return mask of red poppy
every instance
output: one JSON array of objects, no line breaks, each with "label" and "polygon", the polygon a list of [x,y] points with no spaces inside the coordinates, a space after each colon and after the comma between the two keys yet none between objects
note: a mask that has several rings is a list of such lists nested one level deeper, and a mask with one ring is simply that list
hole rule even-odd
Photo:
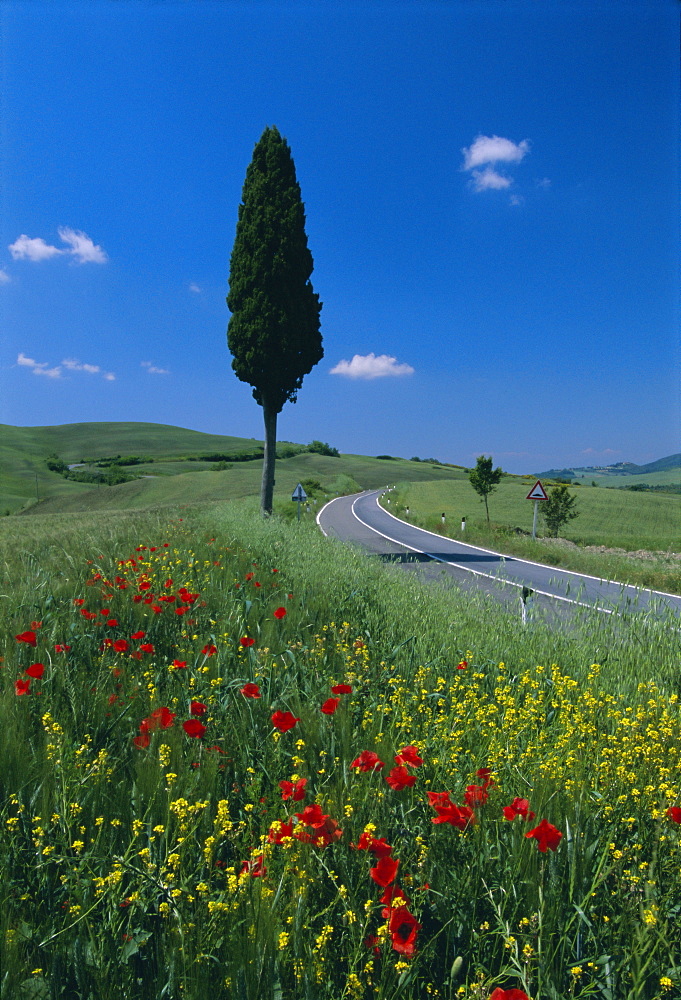
[{"label": "red poppy", "polygon": [[501,988],[497,987],[490,996],[489,1000],[530,1000],[527,994],[522,990],[515,988],[505,990]]},{"label": "red poppy", "polygon": [[147,722],[150,731],[158,728],[167,729],[172,727],[176,714],[171,712],[165,705],[154,710],[147,719],[142,721]]},{"label": "red poppy", "polygon": [[544,853],[549,849],[556,851],[563,835],[558,829],[544,818],[537,827],[525,834],[525,838],[533,838],[537,840],[538,848],[540,852]]},{"label": "red poppy", "polygon": [[472,784],[467,786],[466,791],[464,794],[464,801],[468,806],[472,807],[484,804],[488,801],[489,794],[485,785]]},{"label": "red poppy", "polygon": [[192,700],[190,706],[190,714],[196,716],[200,716],[206,713],[207,709],[206,705],[196,700]]},{"label": "red poppy", "polygon": [[30,624],[30,628],[35,630],[36,629],[40,629],[42,626],[42,622],[40,621],[32,621]]},{"label": "red poppy", "polygon": [[392,853],[392,846],[383,838],[374,838],[372,834],[364,831],[359,837],[357,845],[350,845],[359,850],[367,850],[378,858],[386,857]]},{"label": "red poppy", "polygon": [[397,764],[406,764],[415,767],[421,766],[423,764],[423,760],[418,754],[417,748],[411,744],[401,749],[394,758]]},{"label": "red poppy", "polygon": [[414,785],[416,781],[416,775],[412,774],[402,765],[396,765],[385,777],[386,781],[392,789],[397,791]]},{"label": "red poppy", "polygon": [[268,831],[267,839],[269,843],[280,845],[285,837],[292,837],[293,833],[293,823],[279,822],[276,828],[273,824]]},{"label": "red poppy", "polygon": [[206,730],[206,726],[201,723],[198,719],[192,718],[182,723],[182,726],[187,735],[193,738],[201,738],[204,734]]},{"label": "red poppy", "polygon": [[458,670],[462,670],[466,668],[468,666],[468,662],[466,660],[462,660],[457,664],[457,668]]},{"label": "red poppy", "polygon": [[25,672],[29,677],[39,679],[43,677],[45,669],[43,663],[36,663],[29,666],[25,671]]},{"label": "red poppy", "polygon": [[209,657],[217,654],[217,647],[213,644],[206,644],[201,651],[203,655]]},{"label": "red poppy", "polygon": [[344,694],[348,694],[352,692],[352,688],[350,685],[342,683],[331,687],[331,692],[336,695]]},{"label": "red poppy", "polygon": [[248,682],[240,689],[243,696],[257,699],[261,697],[260,689],[258,685],[252,682]]},{"label": "red poppy", "polygon": [[396,907],[393,907],[393,899],[399,899],[404,900],[404,905],[409,906],[410,900],[399,886],[391,885],[386,887],[379,901],[383,906],[381,914],[384,919],[389,919],[392,911]]},{"label": "red poppy", "polygon": [[118,639],[113,642],[113,648],[118,652],[125,652],[129,650],[129,644],[127,640],[123,639]]},{"label": "red poppy", "polygon": [[381,769],[385,766],[376,753],[372,751],[365,750],[361,752],[359,756],[348,766],[351,768],[357,768],[362,772],[367,772]]},{"label": "red poppy", "polygon": [[681,807],[670,807],[666,812],[666,816],[675,823],[681,824]]},{"label": "red poppy", "polygon": [[271,720],[274,727],[283,733],[286,732],[295,727],[300,718],[294,717],[290,711],[283,712],[278,710],[271,715]]},{"label": "red poppy", "polygon": [[145,729],[143,729],[138,736],[134,737],[133,742],[134,745],[139,748],[145,748],[149,746],[150,742],[150,737],[148,731]]},{"label": "red poppy", "polygon": [[305,790],[308,778],[300,778],[295,783],[285,780],[279,781],[279,786],[282,791],[282,800],[286,801],[291,798],[295,801],[300,801],[304,799],[305,795]]},{"label": "red poppy", "polygon": [[421,926],[404,905],[392,910],[389,923],[393,950],[409,957],[413,956],[415,952],[416,937]]},{"label": "red poppy", "polygon": [[503,815],[506,820],[511,821],[518,815],[524,820],[529,821],[535,817],[535,813],[529,810],[529,800],[515,796],[511,804],[502,808]]},{"label": "red poppy", "polygon": [[379,948],[380,939],[375,935],[371,935],[364,939],[364,944],[367,948],[371,948],[374,954],[379,956],[380,952],[380,946]]},{"label": "red poppy", "polygon": [[264,864],[264,857],[262,854],[250,861],[244,861],[242,869],[240,874],[250,874],[253,878],[265,876],[267,870]]},{"label": "red poppy", "polygon": [[74,606],[80,607],[84,605],[85,601],[84,599],[74,599],[73,602]]},{"label": "red poppy", "polygon": [[254,572],[248,572],[245,576],[245,580],[248,581],[250,581],[254,576],[255,575]]},{"label": "red poppy", "polygon": [[35,631],[28,630],[15,636],[17,642],[21,643],[25,643],[36,648],[37,642]]},{"label": "red poppy", "polygon": [[475,814],[469,806],[461,806],[451,803],[448,792],[435,793],[427,792],[429,803],[435,809],[437,816],[431,820],[435,824],[447,823],[463,831],[471,823],[475,823]]},{"label": "red poppy", "polygon": [[283,619],[287,613],[287,609],[284,607],[278,607],[273,613],[274,618],[279,619]]},{"label": "red poppy", "polygon": [[119,624],[117,619],[107,619],[106,624],[107,626],[114,627],[118,625]]},{"label": "red poppy", "polygon": [[490,786],[494,784],[493,780],[491,778],[491,769],[487,767],[481,767],[476,772],[476,777],[483,779],[483,785]]},{"label": "red poppy", "polygon": [[397,874],[400,861],[389,856],[384,856],[379,858],[376,867],[370,869],[369,873],[371,878],[379,885],[385,888],[393,882]]},{"label": "red poppy", "polygon": [[336,712],[340,699],[341,698],[328,698],[322,705],[320,711],[325,714],[330,715],[334,714]]},{"label": "red poppy", "polygon": [[181,661],[176,659],[172,661],[172,666],[178,669],[186,669],[187,665],[187,661]]},{"label": "red poppy", "polygon": [[147,653],[154,653],[154,648],[153,644],[149,643],[144,643],[140,645],[140,651]]},{"label": "red poppy", "polygon": [[181,616],[185,614],[189,610],[189,606],[180,605],[174,609],[176,615]]},{"label": "red poppy", "polygon": [[241,647],[250,647],[254,645],[255,639],[251,637],[244,636],[239,639]]},{"label": "red poppy", "polygon": [[131,639],[136,640],[138,640],[144,638],[146,634],[144,631],[141,630],[136,632],[131,635]]},{"label": "red poppy", "polygon": [[61,653],[69,651],[72,647],[70,645],[62,644],[55,644],[54,649],[56,653]]},{"label": "red poppy", "polygon": [[29,691],[31,682],[30,678],[25,680],[20,678],[15,681],[15,695],[20,696],[26,695]]}]

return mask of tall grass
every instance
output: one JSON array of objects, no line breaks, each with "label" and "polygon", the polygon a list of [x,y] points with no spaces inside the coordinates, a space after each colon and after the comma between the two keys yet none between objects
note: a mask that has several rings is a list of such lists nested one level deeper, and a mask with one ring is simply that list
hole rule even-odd
[{"label": "tall grass", "polygon": [[[537,620],[529,626],[484,598],[427,585],[321,537],[310,525],[260,519],[253,502],[159,514],[23,520],[0,536],[0,641],[3,665],[0,671],[0,997],[33,998],[230,998],[253,1000],[489,997],[496,985],[536,998],[601,997],[610,1000],[671,996],[681,980],[679,831],[674,812],[681,790],[677,622],[644,617],[579,616],[559,630]],[[276,712],[292,714],[293,728],[275,728]],[[364,751],[376,754],[376,767],[356,764]]]}]

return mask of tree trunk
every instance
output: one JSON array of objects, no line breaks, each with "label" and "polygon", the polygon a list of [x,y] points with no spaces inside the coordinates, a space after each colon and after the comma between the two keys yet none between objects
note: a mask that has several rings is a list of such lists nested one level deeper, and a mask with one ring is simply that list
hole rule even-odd
[{"label": "tree trunk", "polygon": [[260,503],[262,516],[268,516],[272,514],[273,506],[273,492],[275,481],[276,442],[276,431],[278,411],[263,398],[263,412],[265,431],[264,453]]},{"label": "tree trunk", "polygon": [[486,515],[488,526],[490,522],[488,506],[487,494],[484,494],[484,499],[486,511]]}]

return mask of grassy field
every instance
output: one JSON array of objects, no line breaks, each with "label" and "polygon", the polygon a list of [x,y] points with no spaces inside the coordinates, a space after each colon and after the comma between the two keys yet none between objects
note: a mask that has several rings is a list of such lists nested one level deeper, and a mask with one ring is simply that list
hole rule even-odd
[{"label": "grassy field", "polygon": [[[185,460],[187,455],[251,452],[263,443],[252,439],[216,436],[163,425],[148,424],[102,423],[39,428],[0,427],[0,512],[13,513],[21,511],[50,514],[84,511],[145,509],[183,502],[192,503],[259,495],[263,461],[237,461],[223,472],[215,472],[215,463]],[[315,453],[302,453],[290,458],[278,459],[276,497],[281,501],[290,497],[299,480],[316,479],[330,495],[379,486],[407,476],[416,480],[437,477],[448,479],[460,477],[463,473],[446,467],[398,459],[386,460],[357,455],[331,457]],[[151,463],[123,467],[127,473],[144,478],[110,487],[69,481],[46,467],[46,459],[53,454],[69,465],[87,459],[133,455],[155,459]]]},{"label": "grassy field", "polygon": [[[426,528],[466,540],[472,543],[573,570],[681,594],[681,561],[677,555],[681,550],[681,495],[642,493],[586,487],[573,488],[579,514],[561,533],[572,545],[553,539],[531,540],[534,503],[525,499],[532,484],[508,477],[489,498],[491,529],[486,524],[484,506],[466,478],[449,483],[426,482],[417,484],[401,483],[391,496],[391,512]],[[461,517],[466,517],[465,537],[460,531]],[[540,520],[537,533],[544,534]],[[446,518],[443,530],[441,519],[442,512]],[[640,549],[651,553],[642,556]]]},{"label": "grassy field", "polygon": [[681,745],[678,630],[644,616],[613,620],[586,617],[557,632],[521,621],[480,598],[417,582],[320,536],[312,525],[261,519],[249,501],[154,512],[106,513],[4,519],[0,524],[0,722],[0,996],[5,1000],[45,998],[214,1000],[489,1000],[496,987],[536,1000],[574,998],[649,1000],[677,995],[681,983],[680,866]]}]

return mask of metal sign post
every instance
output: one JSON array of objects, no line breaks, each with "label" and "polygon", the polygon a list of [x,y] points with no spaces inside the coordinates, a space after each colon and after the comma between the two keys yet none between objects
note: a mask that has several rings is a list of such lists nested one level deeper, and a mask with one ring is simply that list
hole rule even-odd
[{"label": "metal sign post", "polygon": [[525,499],[530,499],[534,500],[534,513],[533,520],[532,539],[536,541],[536,532],[538,509],[538,504],[540,500],[548,500],[548,496],[540,480],[537,480],[534,486]]},{"label": "metal sign post", "polygon": [[297,501],[297,520],[300,521],[300,504],[308,499],[307,495],[304,490],[301,483],[298,483],[292,495],[292,501]]}]

